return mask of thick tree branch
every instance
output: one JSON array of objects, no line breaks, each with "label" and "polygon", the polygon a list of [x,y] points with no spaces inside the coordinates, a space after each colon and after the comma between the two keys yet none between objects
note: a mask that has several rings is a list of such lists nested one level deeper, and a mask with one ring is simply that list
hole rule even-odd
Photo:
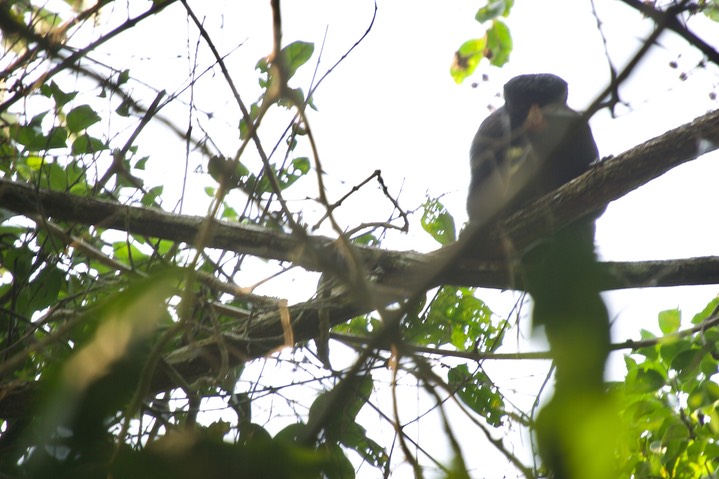
[{"label": "thick tree branch", "polygon": [[[681,164],[719,147],[719,111],[715,111],[638,146],[614,158],[602,162],[580,177],[514,215],[497,228],[488,232],[490,249],[501,251],[501,245],[509,239],[518,251],[563,226],[603,206]],[[40,190],[28,185],[0,179],[0,206],[22,215],[42,215],[61,221],[71,222],[193,244],[203,221],[203,217],[172,214],[155,209],[131,206],[77,196],[62,192]],[[319,253],[331,246],[333,239],[320,236],[298,237],[255,226],[214,221],[212,234],[206,245],[210,247],[277,260],[294,262],[309,270],[318,271],[324,269]],[[439,276],[435,282],[506,288],[516,286],[508,279],[503,265],[486,261],[465,262]],[[406,275],[411,268],[422,265],[455,246],[451,245],[428,255],[357,246],[357,250],[371,271],[381,267],[386,276],[393,273]],[[642,281],[633,270],[631,283],[624,284],[619,280],[609,286],[613,288],[670,284],[654,284],[656,276],[647,277]],[[621,266],[615,265],[612,269],[621,275]],[[672,262],[671,270],[678,263]]]}]

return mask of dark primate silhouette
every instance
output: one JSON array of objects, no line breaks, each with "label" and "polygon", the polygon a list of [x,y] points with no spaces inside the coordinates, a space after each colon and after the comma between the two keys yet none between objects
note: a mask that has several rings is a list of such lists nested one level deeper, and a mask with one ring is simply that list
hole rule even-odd
[{"label": "dark primate silhouette", "polygon": [[[593,422],[591,410],[605,410],[603,372],[610,345],[608,313],[599,293],[597,263],[594,248],[594,222],[600,211],[578,220],[519,253],[521,258],[518,274],[533,299],[533,325],[544,327],[556,368],[555,396],[539,415],[535,428],[540,456],[555,479],[599,478],[612,469],[609,463],[590,471],[586,470],[587,433],[581,425],[588,420]],[[585,172],[598,157],[598,150],[586,119],[567,106],[568,87],[564,80],[550,73],[516,76],[504,86],[505,105],[494,112],[482,123],[471,145],[471,182],[467,205],[470,221],[482,225],[503,219],[528,203],[554,190]]]},{"label": "dark primate silhouette", "polygon": [[588,124],[579,114],[566,105],[568,93],[567,83],[557,76],[549,74],[519,75],[504,86],[505,104],[484,120],[474,138],[471,148],[471,181],[467,204],[470,221],[486,222],[513,211],[526,203],[552,191],[586,171],[591,163],[598,159],[598,151]]}]

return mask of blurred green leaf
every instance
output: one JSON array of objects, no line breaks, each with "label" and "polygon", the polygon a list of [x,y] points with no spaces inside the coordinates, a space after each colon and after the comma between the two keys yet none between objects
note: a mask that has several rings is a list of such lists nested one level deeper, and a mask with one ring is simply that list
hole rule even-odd
[{"label": "blurred green leaf", "polygon": [[702,13],[708,17],[711,21],[719,22],[719,2],[716,0],[701,0],[700,3]]},{"label": "blurred green leaf", "polygon": [[129,69],[125,69],[118,74],[118,78],[117,83],[118,85],[122,85],[128,82],[130,77]]},{"label": "blurred green leaf", "polygon": [[481,23],[494,19],[497,17],[502,16],[507,17],[514,3],[514,0],[488,0],[486,5],[480,8],[475,15],[476,20]]},{"label": "blurred green leaf", "polygon": [[164,190],[164,185],[160,185],[152,188],[145,194],[142,196],[141,203],[146,206],[152,206],[157,204],[156,201],[162,194]]},{"label": "blurred green leaf", "polygon": [[486,352],[493,352],[501,345],[505,328],[505,321],[499,321],[494,325],[490,308],[482,301],[474,296],[474,290],[470,288],[449,286],[443,286],[437,293],[424,315],[408,317],[404,327],[404,333],[407,339],[414,344],[439,346],[451,344],[460,351],[469,351],[477,349]]},{"label": "blurred green leaf", "polygon": [[243,179],[249,175],[249,170],[245,165],[240,162],[236,162],[230,158],[226,158],[219,155],[213,155],[208,162],[208,172],[213,179],[220,184],[224,184],[225,188],[232,189],[241,185]]},{"label": "blurred green leaf", "polygon": [[306,174],[310,171],[311,165],[309,158],[305,157],[299,157],[292,160],[292,164],[295,169],[295,172],[299,172],[301,174]]},{"label": "blurred green leaf", "polygon": [[678,378],[682,381],[686,381],[698,374],[701,362],[704,352],[699,349],[688,349],[678,354],[671,362],[671,368],[675,370],[678,374]]},{"label": "blurred green leaf", "polygon": [[502,421],[506,414],[504,402],[502,397],[495,386],[493,386],[486,374],[480,370],[474,374],[470,373],[466,364],[462,364],[450,369],[448,373],[448,385],[455,390],[460,398],[466,405],[486,419],[489,424],[496,427],[502,426]]},{"label": "blurred green leaf", "polygon": [[[355,451],[368,462],[378,467],[384,466],[389,459],[384,449],[374,441],[367,437],[365,429],[356,422],[356,416],[368,400],[373,388],[373,381],[369,375],[344,380],[351,381],[342,388],[336,387],[319,395],[315,400],[310,408],[308,424],[312,424],[322,418],[324,422],[325,435],[328,441],[338,442]],[[323,415],[325,410],[331,403],[336,409],[336,413],[329,416]],[[341,393],[342,397],[338,397]]]},{"label": "blurred green leaf", "polygon": [[28,125],[21,126],[19,125],[15,125],[10,128],[10,137],[18,143],[28,148],[28,149],[37,151],[43,148],[44,146],[43,138],[39,127]]},{"label": "blurred green leaf", "polygon": [[707,319],[712,316],[712,315],[719,306],[719,297],[716,297],[711,300],[703,310],[692,317],[691,324],[699,324]]},{"label": "blurred green leaf", "polygon": [[66,141],[68,136],[67,131],[64,127],[53,127],[48,134],[46,138],[46,149],[59,148],[63,148],[67,146]]},{"label": "blurred green leaf", "polygon": [[455,82],[459,84],[466,78],[471,75],[484,57],[487,46],[487,36],[481,38],[465,41],[455,53],[453,62],[450,69],[450,73]]},{"label": "blurred green leaf", "polygon": [[328,453],[328,467],[324,470],[324,476],[328,479],[355,479],[355,470],[353,465],[349,460],[340,446],[336,444],[329,444],[325,443],[319,449]]},{"label": "blurred green leaf", "polygon": [[130,109],[132,106],[132,101],[129,99],[123,99],[119,106],[115,109],[115,113],[122,117],[129,117],[130,115]]},{"label": "blurred green leaf", "polygon": [[299,67],[308,61],[311,57],[314,51],[314,44],[309,42],[295,41],[281,49],[288,69],[288,80],[293,77]]},{"label": "blurred green leaf", "polygon": [[660,312],[658,318],[658,323],[661,330],[664,334],[670,334],[676,332],[679,328],[681,324],[681,312],[677,309],[673,309]]},{"label": "blurred green leaf", "polygon": [[53,80],[49,85],[45,84],[41,86],[41,91],[45,96],[52,97],[54,100],[57,108],[60,108],[66,104],[71,101],[77,96],[78,92],[73,92],[67,93],[63,92],[57,84]]},{"label": "blurred green leaf", "polygon": [[663,387],[665,383],[665,379],[660,373],[653,369],[643,370],[639,369],[637,373],[635,380],[633,381],[632,388],[638,392],[646,393],[647,392],[653,392]]},{"label": "blurred green leaf", "polygon": [[680,353],[689,349],[692,347],[691,341],[684,339],[675,339],[677,340],[663,341],[655,347],[659,350],[662,361],[666,364],[670,364],[673,359]]},{"label": "blurred green leaf", "polygon": [[[239,129],[240,139],[244,140],[247,139],[250,133],[250,129],[248,124],[244,116],[240,121],[239,125]],[[256,102],[251,105],[249,113],[251,122],[254,122],[257,118],[260,111],[259,104],[260,103]]]},{"label": "blurred green leaf", "polygon": [[446,245],[456,240],[456,235],[454,219],[440,202],[436,199],[427,199],[423,206],[423,214],[421,220],[422,227],[427,232],[442,245]]},{"label": "blurred green leaf", "polygon": [[120,241],[113,244],[113,258],[125,264],[132,264],[142,260],[146,260],[148,256],[137,248],[132,242],[128,243],[127,241]]},{"label": "blurred green leaf", "polygon": [[81,105],[71,110],[67,115],[67,127],[70,132],[77,133],[100,121],[101,119],[99,115],[88,105]]},{"label": "blurred green leaf", "polygon": [[499,20],[494,20],[491,27],[487,32],[487,51],[485,55],[490,61],[491,64],[498,67],[502,67],[509,59],[513,46],[513,41],[509,29],[505,23]]}]

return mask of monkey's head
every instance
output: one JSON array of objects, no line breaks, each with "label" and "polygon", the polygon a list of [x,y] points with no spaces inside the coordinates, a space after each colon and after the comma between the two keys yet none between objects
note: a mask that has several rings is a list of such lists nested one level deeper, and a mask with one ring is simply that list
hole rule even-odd
[{"label": "monkey's head", "polygon": [[528,74],[515,77],[506,83],[504,87],[505,107],[509,113],[513,129],[519,127],[526,119],[532,106],[536,106],[540,108],[553,104],[565,105],[568,97],[568,84],[561,78],[552,74]]}]

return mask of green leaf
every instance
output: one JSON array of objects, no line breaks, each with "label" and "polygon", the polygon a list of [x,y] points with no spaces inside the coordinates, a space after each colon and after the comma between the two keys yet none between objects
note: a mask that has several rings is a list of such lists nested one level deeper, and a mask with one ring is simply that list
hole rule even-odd
[{"label": "green leaf", "polygon": [[455,53],[453,63],[450,69],[450,73],[455,82],[459,84],[466,78],[472,74],[484,56],[487,45],[487,36],[482,38],[465,41]]},{"label": "green leaf", "polygon": [[[284,190],[290,186],[307,173],[310,169],[310,162],[308,158],[304,157],[294,158],[291,163],[292,167],[292,172],[288,169],[284,169],[277,173],[278,181],[281,189]],[[267,178],[264,174],[262,180],[266,180],[266,185],[263,185],[261,180],[262,191],[271,191],[271,186]]]},{"label": "green leaf", "polygon": [[221,218],[224,219],[231,221],[238,221],[239,216],[236,210],[228,205],[226,202],[223,202],[223,209],[221,214]]},{"label": "green leaf", "polygon": [[719,400],[719,385],[711,381],[705,381],[700,386],[690,393],[687,399],[687,406],[693,411],[707,406],[711,406]]},{"label": "green leaf", "polygon": [[503,399],[497,389],[491,382],[484,372],[479,371],[473,375],[469,373],[468,368],[466,364],[462,364],[451,369],[448,374],[448,384],[452,389],[457,391],[459,397],[466,405],[486,419],[489,424],[496,427],[502,426],[502,420],[505,416],[505,407]]},{"label": "green leaf", "polygon": [[299,157],[292,160],[292,164],[295,169],[295,173],[299,172],[301,174],[306,174],[310,171],[311,165],[310,160],[306,157]]},{"label": "green leaf", "polygon": [[40,272],[34,280],[26,287],[21,289],[16,302],[17,306],[16,311],[29,317],[33,312],[42,310],[49,306],[57,303],[57,298],[62,286],[65,273],[54,267],[48,266]]},{"label": "green leaf", "polygon": [[117,82],[118,86],[127,83],[130,77],[129,70],[130,69],[126,69],[119,73]]},{"label": "green leaf", "polygon": [[676,332],[679,328],[681,324],[681,311],[677,309],[673,309],[660,312],[658,316],[658,321],[660,329],[664,334],[670,334]]},{"label": "green leaf", "polygon": [[41,187],[43,187],[58,191],[65,191],[69,188],[67,172],[63,168],[55,163],[46,163],[42,166],[40,181]]},{"label": "green leaf", "polygon": [[487,4],[478,10],[475,16],[476,20],[481,23],[494,19],[497,17],[502,16],[507,17],[514,3],[514,0],[488,0]]},{"label": "green leaf", "polygon": [[505,23],[498,20],[494,20],[492,26],[487,32],[487,51],[484,55],[489,59],[491,64],[498,67],[503,66],[509,59],[513,44],[509,29]]},{"label": "green leaf", "polygon": [[152,206],[156,204],[156,199],[162,195],[164,188],[163,184],[150,189],[146,194],[144,194],[141,200],[141,203],[146,206]]},{"label": "green leaf", "polygon": [[300,88],[291,88],[286,90],[283,98],[280,99],[278,103],[286,108],[290,108],[294,105],[301,105],[305,103],[304,91]]},{"label": "green leaf", "polygon": [[10,129],[10,137],[18,143],[26,147],[31,150],[40,150],[43,146],[43,139],[39,127],[28,125],[13,125]]},{"label": "green leaf", "polygon": [[68,113],[66,118],[68,130],[73,133],[77,133],[85,129],[101,120],[100,116],[88,105],[82,105],[75,108]]},{"label": "green leaf", "polygon": [[135,169],[140,170],[145,170],[147,161],[149,160],[149,156],[145,156],[145,157],[140,158],[136,163],[134,167]]},{"label": "green leaf", "polygon": [[[16,240],[18,236],[26,230],[21,227],[0,227],[0,237],[4,237],[8,239],[13,236]],[[19,215],[19,213],[0,207],[0,224],[4,223],[7,220]]]},{"label": "green leaf", "polygon": [[355,244],[370,246],[379,246],[380,242],[372,233],[366,233],[352,239],[352,242]]},{"label": "green leaf", "polygon": [[327,477],[329,479],[355,479],[355,472],[353,464],[349,460],[340,446],[336,444],[330,444],[324,443],[319,450],[322,451],[327,452],[329,457],[328,466],[324,473],[323,477]]},{"label": "green leaf", "polygon": [[60,108],[66,104],[71,101],[77,96],[78,92],[73,92],[67,93],[63,92],[57,84],[53,80],[49,86],[43,84],[42,91],[46,96],[51,96],[54,100],[57,108]]},{"label": "green leaf", "polygon": [[[248,138],[250,131],[249,126],[245,118],[242,118],[239,125],[240,139],[244,140]],[[250,118],[253,122],[256,120],[260,110],[258,101],[251,105],[249,113]]]},{"label": "green leaf", "polygon": [[35,171],[39,171],[45,163],[45,159],[41,156],[30,155],[25,159],[25,163],[31,170]]},{"label": "green leaf", "polygon": [[455,224],[453,218],[441,203],[435,199],[427,199],[423,206],[424,211],[421,220],[422,227],[427,232],[437,241],[442,245],[446,245],[455,241],[456,237]]},{"label": "green leaf", "polygon": [[243,178],[249,175],[249,170],[245,165],[240,162],[235,163],[232,159],[223,157],[219,155],[213,155],[208,162],[208,172],[213,179],[227,188],[230,189],[238,187],[241,183]]},{"label": "green leaf", "polygon": [[90,154],[94,154],[100,151],[109,149],[105,142],[87,134],[80,135],[73,142],[71,149],[73,155]]},{"label": "green leaf", "polygon": [[58,126],[51,129],[46,138],[46,149],[59,148],[63,148],[67,146],[66,144],[67,136],[68,138],[67,130],[63,127]]},{"label": "green leaf", "polygon": [[711,21],[719,22],[719,3],[715,0],[712,2],[710,1],[706,3],[702,9],[702,11]]},{"label": "green leaf", "polygon": [[692,324],[698,324],[709,318],[719,305],[719,297],[715,297],[710,301],[704,309],[693,317],[691,321]]},{"label": "green leaf", "polygon": [[687,350],[692,347],[691,341],[684,339],[673,339],[675,340],[663,341],[657,346],[664,364],[669,364],[678,354]]},{"label": "green leaf", "polygon": [[258,60],[258,61],[255,66],[256,69],[262,73],[268,73],[269,71],[269,64],[267,58],[268,57],[263,57]]},{"label": "green leaf", "polygon": [[130,109],[132,105],[132,102],[128,99],[124,99],[120,104],[115,110],[115,114],[116,113],[120,116],[125,117],[129,117],[130,115]]},{"label": "green leaf", "polygon": [[41,8],[34,12],[35,17],[34,22],[36,23],[35,27],[42,31],[50,32],[59,26],[63,23],[63,19],[56,13],[45,8]]},{"label": "green leaf", "polygon": [[354,422],[345,424],[340,441],[342,445],[355,451],[366,461],[376,467],[383,467],[388,461],[388,456],[385,450],[376,442],[367,436],[365,428]]},{"label": "green leaf", "polygon": [[48,113],[48,111],[44,111],[36,115],[30,120],[29,125],[37,127],[40,127],[44,118]]},{"label": "green leaf", "polygon": [[287,68],[288,81],[296,72],[296,70],[310,59],[314,51],[314,44],[309,42],[295,41],[283,48],[282,51]]},{"label": "green leaf", "polygon": [[147,259],[149,257],[138,249],[133,243],[129,243],[125,241],[114,242],[113,247],[114,253],[113,258],[124,263],[131,264]]},{"label": "green leaf", "polygon": [[677,371],[680,381],[686,381],[694,377],[698,374],[701,362],[704,352],[699,349],[689,349],[678,354],[671,362],[671,368]]},{"label": "green leaf", "polygon": [[642,393],[654,392],[664,386],[665,382],[664,377],[654,369],[644,370],[639,369],[637,373],[633,386],[636,391]]},{"label": "green leaf", "polygon": [[[349,384],[343,388],[336,387],[319,395],[310,407],[308,424],[324,419],[324,427],[327,438],[333,441],[351,440],[347,435],[350,431],[354,434],[358,431],[350,429],[356,425],[355,419],[361,408],[366,404],[373,387],[373,382],[371,376],[354,377]],[[323,417],[324,411],[330,404],[337,408],[336,413],[329,417]],[[340,394],[344,395],[340,398],[336,398]]]},{"label": "green leaf", "polygon": [[334,327],[332,331],[343,332],[349,334],[361,336],[366,336],[381,327],[381,321],[369,315],[364,315],[353,318],[348,322],[340,324]]},{"label": "green leaf", "polygon": [[707,377],[711,377],[719,371],[719,362],[711,354],[707,354],[702,358],[700,368],[702,373]]},{"label": "green leaf", "polygon": [[486,304],[474,295],[474,290],[470,288],[449,286],[443,286],[436,294],[426,313],[421,316],[408,316],[408,320],[404,325],[404,333],[408,340],[419,345],[439,345],[451,344],[460,351],[478,350],[491,352],[500,346],[502,342],[505,325],[503,320],[494,325],[492,312]]}]

